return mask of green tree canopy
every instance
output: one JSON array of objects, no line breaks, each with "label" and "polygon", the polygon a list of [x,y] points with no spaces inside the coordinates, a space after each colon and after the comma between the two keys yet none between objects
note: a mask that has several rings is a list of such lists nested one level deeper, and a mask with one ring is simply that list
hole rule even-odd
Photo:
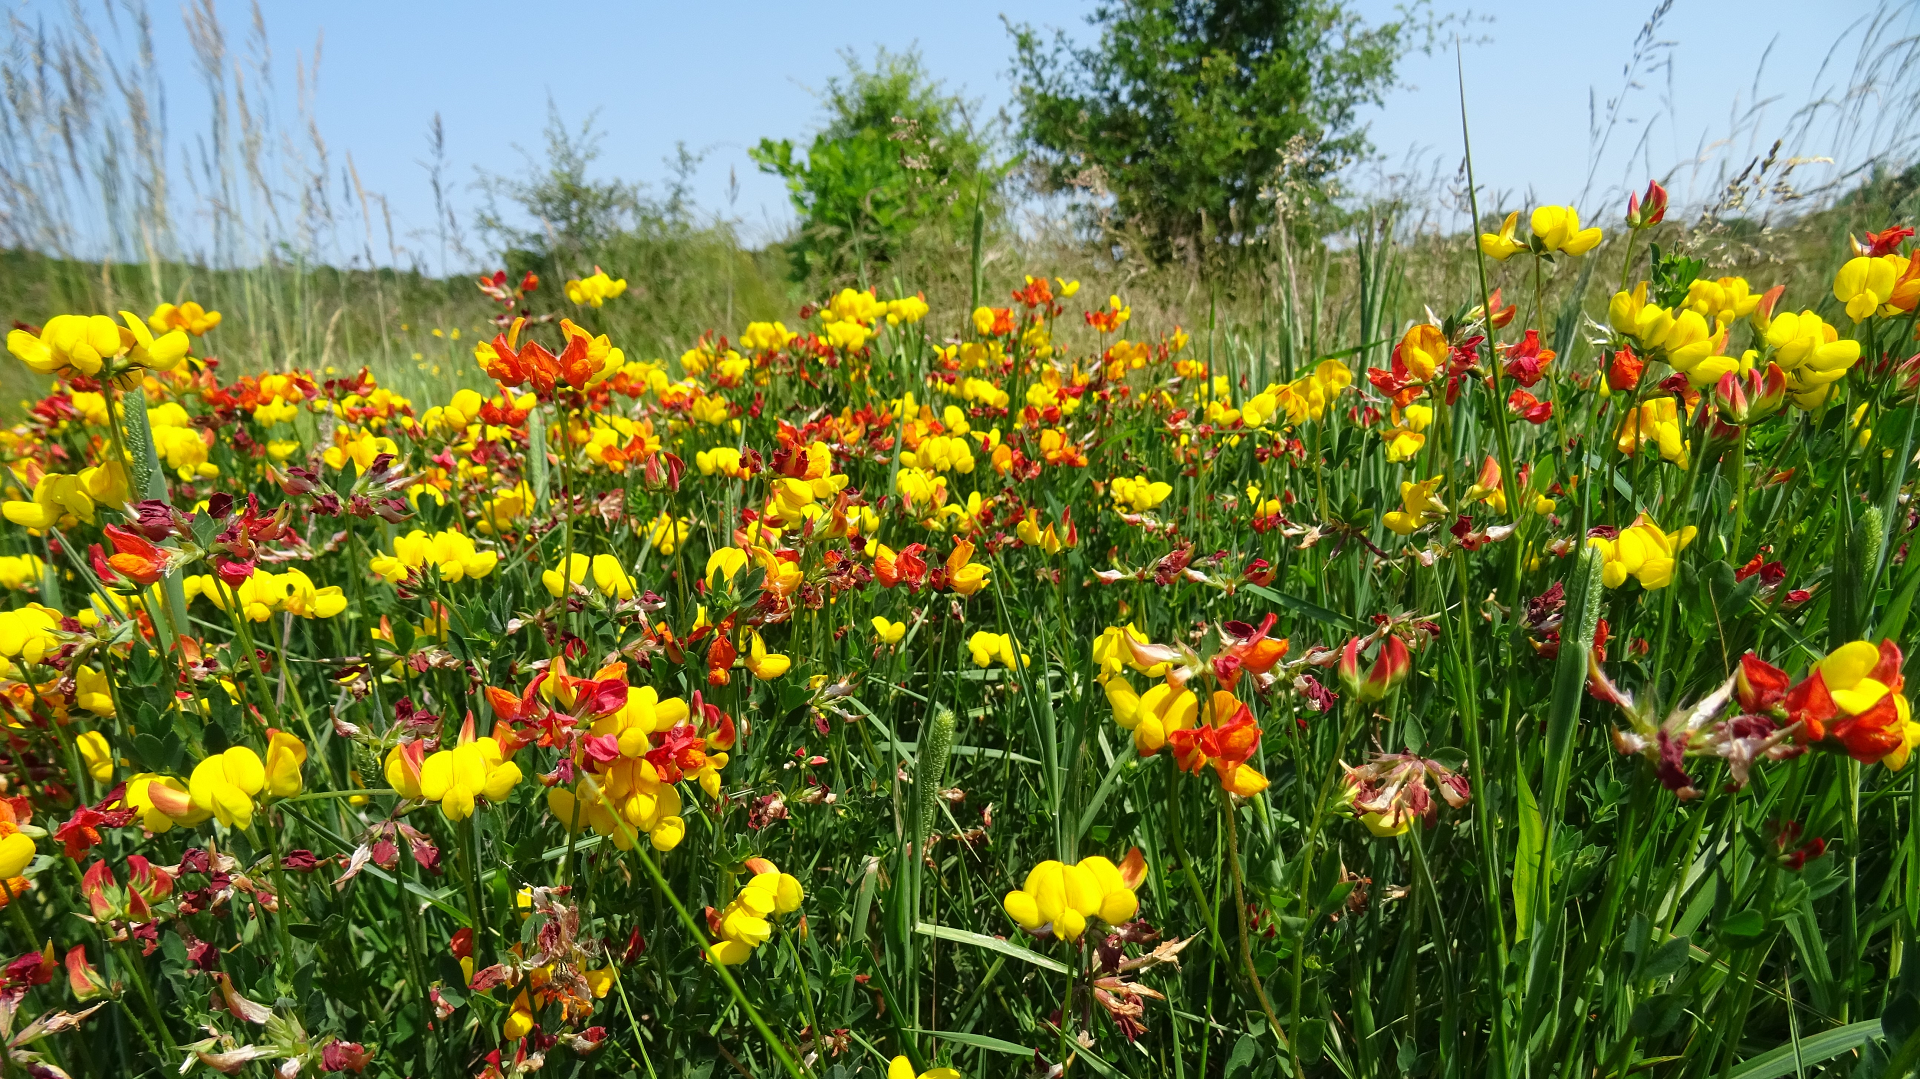
[{"label": "green tree canopy", "polygon": [[1412,33],[1406,19],[1370,27],[1339,0],[1112,0],[1087,17],[1100,36],[1092,47],[1076,47],[1060,32],[1048,42],[1030,26],[1012,26],[1016,47],[1014,66],[1024,139],[1031,145],[1042,190],[1082,192],[1112,226],[1139,234],[1151,259],[1199,258],[1212,244],[1254,236],[1274,220],[1273,195],[1282,183],[1312,199],[1335,170],[1369,148],[1359,108],[1380,100]]},{"label": "green tree canopy", "polygon": [[792,141],[764,139],[749,152],[764,171],[784,177],[802,226],[790,249],[795,276],[843,275],[861,265],[891,260],[914,231],[926,226],[957,234],[972,220],[977,192],[991,203],[997,197],[992,178],[983,175],[987,144],[969,127],[964,100],[948,93],[928,75],[917,52],[893,53],[881,48],[869,69],[848,53],[846,77],[829,80],[825,100],[828,120],[799,161]]}]

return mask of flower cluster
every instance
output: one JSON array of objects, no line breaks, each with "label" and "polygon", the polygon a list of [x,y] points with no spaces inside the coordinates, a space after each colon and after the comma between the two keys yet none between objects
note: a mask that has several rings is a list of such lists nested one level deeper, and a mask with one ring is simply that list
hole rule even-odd
[{"label": "flower cluster", "polygon": [[1089,856],[1070,866],[1054,860],[1040,862],[1029,872],[1021,889],[1009,892],[1003,899],[1003,909],[1025,931],[1037,937],[1053,936],[1069,942],[1077,942],[1095,918],[1117,928],[1135,919],[1140,905],[1135,891],[1146,876],[1146,863],[1139,849],[1134,847],[1118,867],[1106,857]]},{"label": "flower cluster", "polygon": [[765,859],[753,858],[745,866],[752,875],[722,911],[707,910],[708,925],[715,939],[707,948],[707,954],[714,963],[729,967],[744,962],[771,937],[772,917],[797,911],[806,895],[797,879]]}]

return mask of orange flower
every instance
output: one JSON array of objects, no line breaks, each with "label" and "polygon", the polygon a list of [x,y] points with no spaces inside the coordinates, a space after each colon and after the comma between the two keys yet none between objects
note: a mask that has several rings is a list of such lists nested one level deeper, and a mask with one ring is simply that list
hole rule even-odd
[{"label": "orange flower", "polygon": [[926,549],[925,545],[915,543],[896,553],[884,545],[876,544],[874,575],[882,586],[890,588],[903,583],[916,588],[925,580],[926,565],[922,555]]},{"label": "orange flower", "polygon": [[126,577],[142,588],[151,586],[164,576],[167,568],[166,558],[161,549],[141,535],[110,523],[104,530],[115,549],[115,553],[107,558],[107,563],[113,570]]}]

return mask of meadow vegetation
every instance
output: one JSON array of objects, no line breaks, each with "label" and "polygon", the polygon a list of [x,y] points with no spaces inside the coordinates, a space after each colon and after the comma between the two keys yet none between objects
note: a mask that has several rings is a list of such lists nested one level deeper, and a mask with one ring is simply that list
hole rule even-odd
[{"label": "meadow vegetation", "polygon": [[[1731,168],[1703,205],[1675,206],[1659,181],[1603,207],[1491,203],[1464,160],[1457,190],[1328,198],[1326,180],[1367,148],[1355,116],[1429,24],[1362,25],[1341,5],[1136,0],[1103,8],[1087,50],[1012,30],[1023,114],[998,134],[907,54],[851,60],[810,143],[768,139],[755,158],[789,183],[799,223],[786,241],[749,250],[733,221],[693,206],[684,149],[659,191],[599,173],[596,128],[557,116],[523,171],[482,176],[474,220],[448,211],[445,161],[430,160],[436,222],[403,235],[324,142],[274,139],[243,89],[266,75],[256,28],[235,56],[209,5],[187,12],[220,119],[181,197],[150,121],[158,68],[137,6],[124,67],[83,18],[58,30],[16,23],[0,113],[0,308],[10,319],[0,558],[0,1038],[9,1075],[759,1076],[1662,1077],[1908,1076],[1920,1062],[1920,729],[1903,686],[1915,596],[1920,174],[1891,152],[1827,189],[1779,145]],[[1180,148],[1181,115],[1196,108],[1217,156]],[[1462,202],[1461,228],[1434,226],[1440,198]],[[1229,139],[1249,109],[1272,126]]]}]

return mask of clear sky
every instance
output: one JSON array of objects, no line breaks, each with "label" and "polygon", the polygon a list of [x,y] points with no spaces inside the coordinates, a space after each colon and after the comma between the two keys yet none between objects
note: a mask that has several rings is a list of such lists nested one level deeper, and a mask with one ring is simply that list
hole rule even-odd
[{"label": "clear sky", "polygon": [[[844,66],[839,51],[919,47],[931,72],[993,114],[1009,103],[1009,40],[1000,15],[1081,34],[1091,0],[918,4],[872,1],[570,4],[547,11],[529,3],[336,0],[262,4],[276,75],[274,124],[283,131],[296,130],[294,63],[311,64],[317,38],[324,41],[313,108],[336,162],[349,151],[365,186],[386,195],[403,230],[421,250],[434,212],[423,161],[429,120],[442,114],[456,207],[472,210],[475,167],[514,172],[524,165],[516,146],[538,151],[549,99],[573,122],[598,109],[604,172],[659,185],[678,141],[706,155],[694,187],[701,211],[738,217],[750,238],[776,237],[792,217],[781,181],[758,172],[745,150],[762,136],[805,138],[820,120],[817,90]],[[1855,65],[1851,51],[1828,64],[1834,42],[1882,9],[1870,0],[1750,0],[1733,8],[1704,0],[1673,0],[1634,79],[1624,74],[1653,3],[1489,0],[1465,27],[1466,92],[1480,183],[1504,202],[1580,200],[1593,213],[1623,184],[1704,156],[1707,170],[1682,171],[1676,194],[1705,197],[1722,162],[1761,153],[1797,107],[1829,85],[1845,86]],[[1384,163],[1356,170],[1352,184],[1362,188],[1417,174],[1425,190],[1444,191],[1460,161],[1459,97],[1451,42],[1434,54],[1410,56],[1385,106],[1367,114]],[[169,88],[168,122],[175,155],[205,127],[207,109],[178,10],[163,0],[153,12]],[[1841,151],[1855,160],[1886,131],[1824,122],[1801,153],[1825,153],[1834,128],[1855,140]],[[234,52],[244,51],[249,14],[238,0],[215,0]],[[1618,99],[1618,119],[1596,164],[1592,111]],[[12,6],[28,18],[64,19],[65,0],[17,0]],[[1395,6],[1385,0],[1357,0],[1368,18],[1390,18]],[[1796,175],[1827,177],[1839,166],[1813,164]],[[1911,33],[1913,13],[1902,8],[1896,21]],[[1757,118],[1742,111],[1771,99]]]}]

